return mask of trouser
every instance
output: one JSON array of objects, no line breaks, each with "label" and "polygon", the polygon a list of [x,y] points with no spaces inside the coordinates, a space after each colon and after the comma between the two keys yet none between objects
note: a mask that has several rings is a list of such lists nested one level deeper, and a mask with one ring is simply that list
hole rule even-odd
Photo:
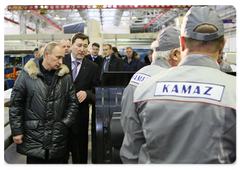
[{"label": "trouser", "polygon": [[46,150],[45,157],[45,159],[38,158],[34,157],[27,156],[27,160],[26,163],[29,164],[67,164],[68,162],[68,154],[67,154],[64,156],[60,158],[51,159],[47,159],[49,158],[49,150]]},{"label": "trouser", "polygon": [[75,164],[87,164],[88,154],[88,132],[86,131],[85,133],[75,134],[71,131],[73,130],[71,128],[69,131],[69,148],[72,154],[72,163]]}]

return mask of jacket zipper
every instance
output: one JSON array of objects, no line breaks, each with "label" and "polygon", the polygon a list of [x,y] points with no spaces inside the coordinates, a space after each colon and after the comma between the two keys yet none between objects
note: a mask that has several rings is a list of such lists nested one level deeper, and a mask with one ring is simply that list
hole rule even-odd
[{"label": "jacket zipper", "polygon": [[31,107],[31,105],[33,97],[35,92],[33,90],[30,96],[29,105],[29,110]]}]

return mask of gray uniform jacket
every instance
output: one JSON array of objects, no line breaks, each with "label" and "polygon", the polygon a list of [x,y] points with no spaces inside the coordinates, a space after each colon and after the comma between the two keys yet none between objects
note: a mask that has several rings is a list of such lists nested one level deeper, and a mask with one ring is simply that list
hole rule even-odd
[{"label": "gray uniform jacket", "polygon": [[[134,74],[130,81],[128,85],[125,89],[122,98],[121,105],[122,107],[121,122],[125,135],[122,147],[121,148],[120,155],[123,162],[124,163],[138,163],[138,152],[140,148],[141,144],[146,140],[138,139],[136,140],[130,137],[132,132],[132,128],[128,126],[131,125],[138,127],[136,128],[141,128],[141,124],[139,124],[137,114],[135,113],[133,101],[133,95],[137,86],[142,82],[150,77],[167,69],[171,67],[171,66],[167,61],[160,59],[156,59],[154,63],[152,65],[144,67]],[[140,146],[136,148],[133,148],[136,150],[132,150],[131,145]],[[134,113],[129,113],[132,112]]]},{"label": "gray uniform jacket", "polygon": [[[201,55],[190,55],[181,61],[178,67],[171,68],[150,78],[139,85],[135,91],[134,96],[134,102],[137,112],[138,121],[141,123],[141,128],[132,130],[131,138],[136,140],[141,138],[145,139],[145,143],[143,143],[138,151],[139,155],[138,163],[181,163],[185,164],[192,163],[233,163],[236,158],[236,78],[220,71],[217,62],[213,59],[207,56]],[[132,145],[133,149],[140,146]],[[140,136],[140,131],[143,131],[142,136]]]},{"label": "gray uniform jacket", "polygon": [[232,69],[229,63],[223,60],[222,60],[220,64],[220,70],[224,72],[232,72]]}]

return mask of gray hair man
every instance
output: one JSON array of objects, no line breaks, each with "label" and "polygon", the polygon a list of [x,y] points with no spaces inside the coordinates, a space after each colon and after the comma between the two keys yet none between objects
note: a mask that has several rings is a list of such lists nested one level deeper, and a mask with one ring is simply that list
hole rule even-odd
[{"label": "gray hair man", "polygon": [[138,118],[136,121],[141,122],[141,128],[134,128],[135,131],[143,131],[142,135],[137,138],[145,141],[138,150],[139,156],[138,163],[176,163],[183,164],[196,163],[200,164],[207,163],[233,163],[236,159],[236,77],[220,72],[217,60],[218,56],[222,51],[225,44],[223,23],[217,12],[207,7],[192,7],[187,13],[183,20],[180,39],[181,45],[181,61],[178,66],[167,70],[150,78],[139,85],[135,91],[134,96],[134,106],[137,111]]},{"label": "gray hair man", "polygon": [[138,163],[139,152],[138,152],[143,142],[145,142],[143,138],[139,138],[143,132],[141,131],[136,131],[131,127],[141,127],[141,123],[138,120],[138,116],[136,113],[133,102],[133,96],[134,92],[138,85],[150,77],[167,69],[173,66],[177,66],[181,59],[179,50],[180,44],[179,37],[181,32],[177,28],[171,27],[167,29],[160,32],[157,38],[157,40],[152,43],[153,53],[153,60],[150,66],[146,66],[144,67],[134,74],[128,85],[125,89],[122,98],[121,104],[122,108],[121,121],[122,126],[125,134],[123,143],[121,148],[120,155],[123,163]]}]

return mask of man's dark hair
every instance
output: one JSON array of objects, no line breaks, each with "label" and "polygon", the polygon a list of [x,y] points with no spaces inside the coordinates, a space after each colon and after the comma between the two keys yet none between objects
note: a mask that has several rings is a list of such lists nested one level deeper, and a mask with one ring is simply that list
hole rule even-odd
[{"label": "man's dark hair", "polygon": [[79,33],[74,34],[71,39],[71,43],[74,44],[76,39],[80,39],[84,40],[87,39],[88,41],[88,46],[90,44],[89,37],[83,33],[79,32]]},{"label": "man's dark hair", "polygon": [[38,51],[38,48],[35,48],[34,51]]},{"label": "man's dark hair", "polygon": [[116,47],[112,47],[112,49],[114,52],[114,53],[118,52],[117,48]]},{"label": "man's dark hair", "polygon": [[153,49],[150,49],[148,52],[148,54],[153,54]]},{"label": "man's dark hair", "polygon": [[98,43],[94,43],[93,42],[92,47],[95,46],[99,48],[100,48],[100,45]]}]

